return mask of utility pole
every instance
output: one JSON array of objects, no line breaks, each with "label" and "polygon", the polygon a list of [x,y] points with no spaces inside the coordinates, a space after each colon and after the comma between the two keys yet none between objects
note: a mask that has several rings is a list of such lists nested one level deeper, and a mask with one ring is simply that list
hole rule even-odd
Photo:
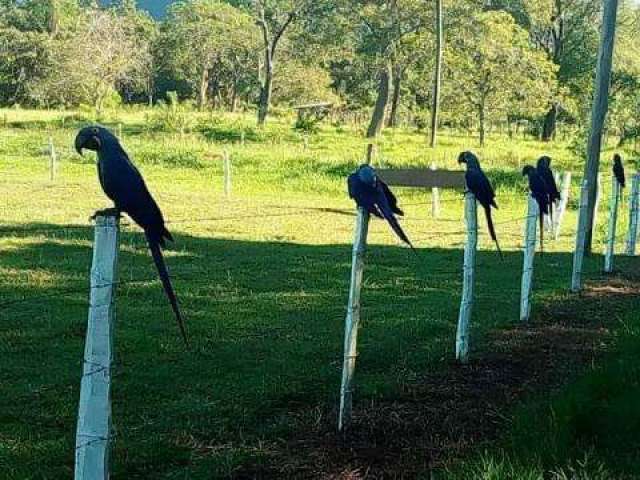
[{"label": "utility pole", "polygon": [[586,215],[586,234],[584,238],[584,253],[591,253],[593,234],[593,226],[598,184],[597,179],[599,167],[604,123],[608,109],[608,102],[611,74],[618,6],[619,0],[604,0],[604,6],[600,47],[598,57],[590,131],[587,148],[587,160],[584,172],[584,178],[588,183],[588,198],[587,207],[582,214]]}]

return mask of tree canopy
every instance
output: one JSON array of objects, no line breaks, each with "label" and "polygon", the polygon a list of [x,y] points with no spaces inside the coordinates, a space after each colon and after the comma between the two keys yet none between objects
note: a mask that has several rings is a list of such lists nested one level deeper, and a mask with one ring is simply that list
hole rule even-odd
[{"label": "tree canopy", "polygon": [[[261,123],[265,122],[271,105],[286,107],[298,104],[329,101],[345,110],[371,114],[369,133],[374,136],[383,128],[405,122],[422,129],[433,106],[434,71],[436,64],[436,0],[328,0],[320,3],[307,0],[186,0],[172,3],[161,20],[139,9],[134,0],[103,2],[84,0],[0,0],[0,105],[67,106],[90,104],[100,109],[108,102],[152,102],[166,98],[168,92],[176,92],[180,99],[193,101],[201,109],[255,110]],[[553,140],[557,122],[583,124],[587,118],[596,58],[602,4],[597,0],[496,0],[489,2],[451,0],[442,2],[444,39],[440,123],[453,127],[479,129],[481,142],[494,124],[524,120],[544,139]],[[635,2],[622,2],[613,81],[609,129],[615,131],[623,142],[638,134],[638,89],[640,74],[638,38],[640,11]]]}]

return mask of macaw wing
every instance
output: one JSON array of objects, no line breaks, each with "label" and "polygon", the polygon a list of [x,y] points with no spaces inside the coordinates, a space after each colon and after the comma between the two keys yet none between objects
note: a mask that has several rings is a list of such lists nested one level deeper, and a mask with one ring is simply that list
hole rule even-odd
[{"label": "macaw wing", "polygon": [[395,214],[402,216],[405,214],[398,206],[397,198],[389,188],[387,184],[380,180],[377,180],[381,188],[383,193],[386,198],[391,209]]},{"label": "macaw wing", "polygon": [[378,198],[377,205],[385,219],[399,238],[413,249],[413,245],[403,230],[395,216],[392,208],[387,197],[383,187],[379,185],[378,190]]},{"label": "macaw wing", "polygon": [[355,173],[348,176],[348,186],[349,196],[355,201],[358,206],[367,210],[371,214],[380,218],[383,217],[376,204],[377,199],[376,197],[375,190],[363,183]]},{"label": "macaw wing", "polygon": [[469,170],[465,176],[468,189],[473,193],[479,203],[484,206],[493,206],[497,208],[495,201],[495,193],[486,175],[481,170],[477,170]]}]

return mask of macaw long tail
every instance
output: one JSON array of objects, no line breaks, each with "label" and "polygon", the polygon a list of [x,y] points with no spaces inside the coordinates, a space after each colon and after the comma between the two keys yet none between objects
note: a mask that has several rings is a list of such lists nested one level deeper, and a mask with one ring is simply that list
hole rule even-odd
[{"label": "macaw long tail", "polygon": [[499,244],[496,234],[492,218],[491,207],[490,205],[484,207],[489,232],[492,239],[495,243],[496,247],[501,259],[504,258],[501,250]]},{"label": "macaw long tail", "polygon": [[417,253],[414,247],[395,217],[392,212],[389,212],[383,209],[382,212],[385,218],[392,228],[398,237],[412,249],[416,253]]},{"label": "macaw long tail", "polygon": [[544,248],[543,244],[544,240],[544,214],[542,210],[542,207],[540,207],[539,221],[540,225],[540,244],[541,254],[544,253]]},{"label": "macaw long tail", "polygon": [[161,281],[165,292],[169,300],[177,321],[180,330],[186,346],[190,345],[189,344],[183,319],[178,305],[177,298],[173,289],[163,256],[159,242],[153,240],[147,235],[148,244]]}]

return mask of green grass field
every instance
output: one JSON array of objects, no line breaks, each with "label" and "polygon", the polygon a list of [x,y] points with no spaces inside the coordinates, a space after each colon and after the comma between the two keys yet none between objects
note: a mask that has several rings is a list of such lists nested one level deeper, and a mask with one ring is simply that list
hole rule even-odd
[{"label": "green grass field", "polygon": [[[602,256],[588,257],[585,270],[590,292],[606,292],[584,303],[568,294],[581,164],[562,141],[552,145],[494,135],[481,150],[472,138],[446,133],[434,153],[425,147],[425,134],[407,129],[386,132],[380,140],[377,165],[452,168],[461,149],[475,149],[498,191],[497,229],[506,258],[501,262],[486,234],[482,214],[471,366],[458,368],[452,360],[460,292],[464,232],[461,192],[444,191],[441,218],[431,217],[430,191],[397,189],[406,217],[402,224],[419,249],[418,257],[399,245],[385,224],[373,220],[365,276],[353,435],[342,439],[335,431],[355,208],[346,193],[346,175],[360,163],[366,147],[360,128],[326,125],[310,137],[308,149],[288,118],[273,119],[264,131],[255,130],[253,116],[193,115],[194,131],[182,135],[148,128],[148,111],[112,111],[102,122],[116,130],[121,126],[125,145],[164,212],[176,241],[166,253],[194,347],[185,351],[140,231],[126,219],[122,234],[117,297],[116,359],[113,386],[113,479],[308,478],[415,478],[492,478],[561,478],[640,478],[635,456],[640,452],[638,437],[624,428],[640,427],[637,308],[638,293],[637,259],[620,258],[614,287],[601,273]],[[88,282],[93,234],[89,216],[109,203],[99,188],[93,155],[78,156],[72,148],[75,131],[87,121],[75,112],[2,110],[0,128],[0,478],[15,479],[69,479],[73,470],[76,419],[87,312]],[[519,170],[543,153],[552,155],[556,169],[574,171],[572,198],[560,240],[547,242],[545,255],[536,260],[533,325],[517,329],[525,187]],[[500,354],[513,360],[522,346],[516,338],[501,343],[495,332],[540,333],[547,339],[559,324],[570,343],[573,334],[585,339],[580,354],[554,355],[534,341],[525,358],[554,360],[557,374],[547,378],[520,368],[507,382],[477,373],[500,368]],[[473,416],[458,415],[463,407],[449,391],[433,394],[437,388],[462,389],[476,377],[479,399],[491,402],[499,412],[476,430]],[[610,149],[606,156],[596,250],[602,253],[610,180]],[[232,157],[233,189],[230,199],[223,196],[221,152],[226,148]],[[46,147],[51,136],[61,160],[51,181]],[[514,394],[495,397],[494,381]],[[621,211],[620,232],[626,231],[628,206]],[[533,381],[512,382],[518,374],[537,377]],[[587,433],[571,430],[576,416]],[[556,320],[556,309],[569,308],[569,315]],[[619,438],[611,434],[623,425]]]}]

